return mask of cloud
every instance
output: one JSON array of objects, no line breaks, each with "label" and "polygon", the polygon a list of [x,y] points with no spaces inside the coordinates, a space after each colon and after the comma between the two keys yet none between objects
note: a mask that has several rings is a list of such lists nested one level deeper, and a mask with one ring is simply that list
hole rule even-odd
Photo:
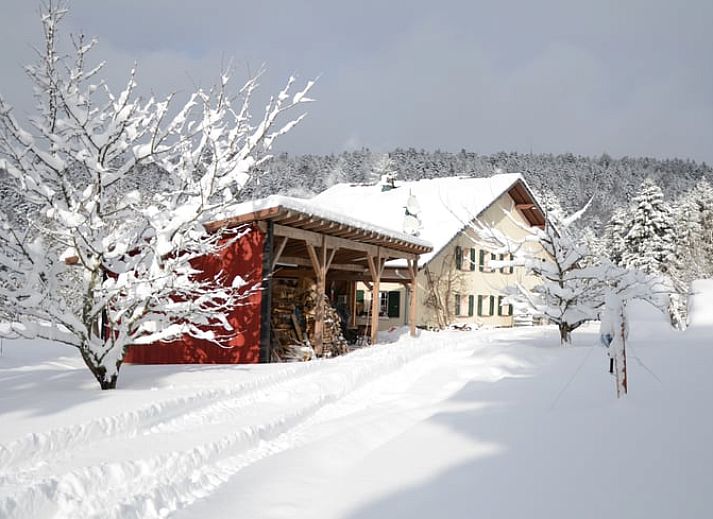
[{"label": "cloud", "polygon": [[[706,0],[669,1],[651,0],[572,2],[568,0],[456,2],[431,2],[426,0],[341,2],[309,0],[249,4],[218,0],[197,3],[181,0],[103,2],[74,0],[66,28],[100,37],[99,57],[107,60],[110,83],[119,86],[135,59],[139,64],[139,80],[145,92],[189,91],[195,84],[210,85],[224,63],[233,57],[239,80],[265,62],[268,67],[255,108],[258,112],[269,94],[278,90],[289,75],[297,72],[303,80],[321,75],[313,93],[319,102],[309,106],[309,118],[281,141],[280,148],[296,153],[328,153],[362,145],[382,152],[395,146],[451,150],[468,149],[483,153],[505,150],[623,155],[680,156],[713,162],[713,33],[707,26],[713,15],[713,3]],[[40,33],[34,5],[26,0],[3,0],[0,11],[6,45],[0,48],[0,92],[26,110],[32,99],[18,65],[33,57],[28,42],[37,41]]]}]

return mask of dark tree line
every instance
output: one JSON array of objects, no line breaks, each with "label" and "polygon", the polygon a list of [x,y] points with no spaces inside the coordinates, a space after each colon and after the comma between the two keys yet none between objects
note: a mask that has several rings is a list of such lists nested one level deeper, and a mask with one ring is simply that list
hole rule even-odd
[{"label": "dark tree line", "polygon": [[[581,207],[593,196],[593,202],[582,223],[600,232],[609,220],[615,208],[626,206],[636,194],[643,181],[648,177],[662,188],[667,198],[674,199],[690,189],[703,179],[713,180],[713,168],[704,163],[681,159],[623,158],[615,159],[606,155],[590,157],[567,154],[526,154],[502,152],[491,155],[481,155],[463,150],[457,153],[438,151],[431,152],[410,148],[393,150],[388,155],[399,179],[411,180],[457,175],[483,177],[499,172],[521,172],[532,187],[541,194],[551,192],[561,203],[565,211],[574,211]],[[277,193],[299,196],[311,196],[338,182],[373,182],[375,173],[384,155],[367,149],[362,149],[324,156],[312,155],[291,156],[286,154],[275,156],[243,195],[255,198]]]},{"label": "dark tree line", "polygon": [[[713,181],[713,168],[704,163],[680,159],[661,159],[624,157],[617,159],[608,156],[590,157],[568,154],[525,154],[510,152],[483,155],[463,150],[457,153],[398,148],[388,154],[390,164],[400,179],[409,180],[457,175],[483,177],[499,172],[521,172],[530,185],[545,199],[553,194],[567,213],[579,209],[593,196],[593,202],[580,224],[590,226],[600,235],[615,209],[627,206],[636,194],[643,181],[648,178],[662,189],[667,199],[674,200],[692,188],[701,180]],[[370,183],[378,179],[378,170],[385,155],[365,148],[331,155],[277,155],[257,171],[241,194],[241,198],[258,198],[274,194],[284,194],[302,197],[309,197],[338,182]],[[4,187],[2,171],[0,174],[0,201],[4,210],[16,213],[19,218],[30,209],[21,205],[20,199]],[[152,190],[160,175],[159,171],[144,171],[136,179],[144,184],[147,191]]]}]

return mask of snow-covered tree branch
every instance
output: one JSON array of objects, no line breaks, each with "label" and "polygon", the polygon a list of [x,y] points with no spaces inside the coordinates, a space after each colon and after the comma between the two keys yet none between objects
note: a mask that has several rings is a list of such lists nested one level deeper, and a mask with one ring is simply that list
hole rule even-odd
[{"label": "snow-covered tree branch", "polygon": [[533,314],[543,316],[558,326],[562,344],[570,344],[571,332],[587,321],[597,319],[607,293],[613,291],[627,298],[643,298],[661,306],[656,294],[656,287],[653,279],[644,273],[619,267],[605,259],[595,257],[584,242],[577,237],[573,225],[586,209],[586,205],[583,209],[569,216],[547,213],[544,228],[533,228],[522,225],[506,212],[512,223],[523,231],[523,238],[516,240],[491,226],[484,225],[476,220],[471,224],[478,244],[496,254],[512,255],[512,260],[490,261],[489,265],[493,268],[512,266],[524,267],[528,275],[535,276],[539,281],[531,290],[521,284],[509,285],[506,301],[528,309]]},{"label": "snow-covered tree branch", "polygon": [[[58,25],[67,12],[64,6],[49,3],[41,16],[46,41],[38,64],[26,67],[37,97],[37,112],[23,125],[7,102],[0,97],[0,168],[20,195],[37,210],[24,229],[11,216],[0,212],[0,306],[13,323],[2,325],[6,333],[57,340],[77,347],[102,388],[114,388],[127,346],[175,338],[183,334],[214,341],[235,332],[224,318],[225,309],[235,307],[261,280],[237,280],[231,284],[222,279],[203,279],[194,268],[196,258],[216,253],[248,231],[240,229],[210,233],[203,226],[237,197],[254,169],[265,163],[274,140],[292,128],[303,116],[280,124],[284,113],[307,101],[312,82],[296,93],[291,93],[295,80],[291,77],[284,89],[269,102],[262,116],[254,120],[249,111],[251,96],[258,86],[258,74],[232,95],[230,75],[225,72],[214,89],[196,91],[180,106],[172,94],[163,99],[142,99],[137,95],[136,71],[132,71],[124,89],[116,95],[99,77],[103,66],[89,67],[86,60],[95,43],[76,38],[72,55],[61,55],[57,49]],[[148,171],[157,176],[151,193],[128,189],[134,179]]]}]

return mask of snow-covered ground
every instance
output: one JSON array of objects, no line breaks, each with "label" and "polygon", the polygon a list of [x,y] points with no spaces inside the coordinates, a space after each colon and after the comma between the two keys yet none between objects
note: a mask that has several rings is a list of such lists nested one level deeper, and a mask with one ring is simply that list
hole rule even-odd
[{"label": "snow-covered ground", "polygon": [[124,366],[117,391],[101,392],[74,352],[60,345],[5,340],[0,361],[0,518],[174,517],[179,518],[462,518],[713,517],[713,331],[705,321],[684,333],[673,332],[651,312],[635,309],[629,345],[630,395],[618,401],[595,325],[574,333],[574,348],[561,348],[555,328],[430,333],[363,350],[336,359],[300,364],[244,366]]}]

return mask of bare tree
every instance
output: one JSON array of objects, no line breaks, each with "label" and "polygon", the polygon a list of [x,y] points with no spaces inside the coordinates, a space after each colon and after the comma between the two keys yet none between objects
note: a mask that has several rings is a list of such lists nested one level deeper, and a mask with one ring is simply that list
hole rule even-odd
[{"label": "bare tree", "polygon": [[436,320],[439,328],[443,329],[453,322],[454,316],[454,294],[460,291],[463,280],[463,273],[458,269],[454,267],[455,263],[455,258],[454,254],[448,254],[444,256],[439,269],[434,269],[432,265],[426,266],[424,270],[426,279],[425,294],[425,306],[433,310],[436,316]]},{"label": "bare tree", "polygon": [[[14,116],[11,107],[0,97],[0,170],[6,171],[16,192],[39,210],[22,229],[9,216],[0,212],[0,304],[14,320],[3,332],[60,341],[77,348],[103,390],[115,387],[127,346],[173,339],[184,334],[217,342],[221,335],[234,333],[225,317],[225,309],[234,308],[256,280],[204,278],[193,267],[196,258],[217,253],[242,235],[244,229],[209,234],[203,226],[235,200],[255,169],[266,162],[273,141],[294,126],[302,116],[276,128],[282,113],[306,101],[312,82],[294,95],[289,93],[294,79],[268,104],[262,117],[253,120],[248,109],[258,78],[252,78],[235,94],[230,94],[230,74],[223,73],[217,86],[208,91],[196,90],[185,103],[175,106],[175,96],[144,100],[137,96],[134,70],[123,90],[116,95],[99,76],[103,66],[87,67],[87,56],[96,44],[81,37],[73,40],[74,52],[66,57],[57,51],[58,27],[68,9],[49,1],[41,16],[46,41],[38,63],[26,68],[38,96],[37,112],[25,126]],[[131,176],[152,163],[162,174],[160,188],[148,193],[124,190]]]},{"label": "bare tree", "polygon": [[587,321],[596,320],[604,303],[605,295],[611,291],[627,299],[634,298],[646,299],[661,307],[663,303],[656,297],[661,288],[652,277],[638,271],[616,266],[606,259],[595,257],[584,242],[573,231],[573,223],[586,211],[586,207],[568,217],[547,214],[544,228],[533,228],[522,225],[505,212],[510,221],[523,231],[524,238],[516,240],[492,227],[486,226],[476,220],[472,223],[477,243],[497,254],[510,254],[513,260],[489,261],[490,267],[523,266],[527,273],[540,280],[531,290],[521,284],[513,284],[506,289],[509,302],[516,303],[530,309],[531,313],[543,316],[558,327],[562,345],[570,344],[572,332]]}]

